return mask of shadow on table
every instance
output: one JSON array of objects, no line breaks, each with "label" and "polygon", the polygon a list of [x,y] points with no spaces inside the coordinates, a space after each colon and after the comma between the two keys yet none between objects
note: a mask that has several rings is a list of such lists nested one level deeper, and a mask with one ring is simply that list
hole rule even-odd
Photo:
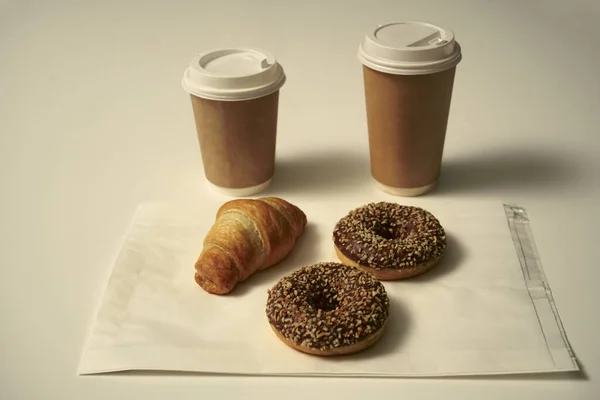
[{"label": "shadow on table", "polygon": [[372,358],[376,358],[391,354],[397,353],[411,327],[411,323],[412,319],[408,310],[400,301],[394,298],[390,298],[390,314],[380,340],[371,347],[358,353],[348,355],[332,357],[326,359],[332,363],[339,362],[353,362]]},{"label": "shadow on table", "polygon": [[280,193],[308,193],[317,195],[326,196],[330,193],[347,193],[352,190],[356,191],[370,182],[370,171],[368,150],[365,154],[360,154],[338,151],[333,151],[329,153],[324,152],[311,154],[299,155],[277,160],[273,180],[265,195]]},{"label": "shadow on table", "polygon": [[582,167],[575,162],[567,160],[567,154],[563,153],[534,149],[504,148],[451,159],[443,162],[440,178],[437,187],[432,193],[433,194],[479,191],[483,192],[495,189],[536,190],[550,188],[556,189],[570,185],[580,174]]},{"label": "shadow on table", "polygon": [[446,248],[445,253],[440,261],[432,269],[425,273],[406,280],[407,283],[418,282],[428,282],[436,280],[440,277],[451,273],[459,267],[466,257],[466,248],[454,234],[446,232]]},{"label": "shadow on table", "polygon": [[[463,192],[487,192],[491,190],[513,189],[525,191],[529,190],[554,189],[572,185],[582,173],[582,165],[565,151],[564,153],[552,150],[536,149],[522,149],[514,147],[490,150],[450,159],[444,161],[439,182],[430,195]],[[324,151],[311,154],[302,154],[277,160],[275,172],[271,186],[266,191],[264,195],[299,193],[308,193],[326,196],[331,193],[360,190],[371,183],[368,149],[361,153],[336,150],[329,153]]]}]

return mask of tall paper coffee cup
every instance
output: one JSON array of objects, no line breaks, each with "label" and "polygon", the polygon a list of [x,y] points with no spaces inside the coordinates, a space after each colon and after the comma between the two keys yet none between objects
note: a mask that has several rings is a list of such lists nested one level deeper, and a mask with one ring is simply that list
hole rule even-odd
[{"label": "tall paper coffee cup", "polygon": [[205,177],[212,189],[230,196],[248,196],[259,192],[267,188],[274,173],[279,90],[285,81],[285,74],[273,56],[265,52],[252,49],[224,49],[205,53],[193,59],[185,73],[182,83],[184,89],[190,93]]},{"label": "tall paper coffee cup", "polygon": [[439,177],[456,67],[462,58],[460,47],[451,32],[429,24],[417,22],[402,22],[378,26],[366,36],[359,49],[359,58],[363,64],[363,71],[369,140],[371,172],[380,189],[391,194],[402,196],[413,196],[422,194],[433,188]]}]

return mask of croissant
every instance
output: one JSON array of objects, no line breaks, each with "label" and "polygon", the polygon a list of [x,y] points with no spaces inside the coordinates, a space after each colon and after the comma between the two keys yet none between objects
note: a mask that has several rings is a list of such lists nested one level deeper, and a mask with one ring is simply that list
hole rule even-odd
[{"label": "croissant", "polygon": [[206,291],[213,294],[227,294],[239,283],[244,281],[257,272],[263,270],[276,264],[288,255],[303,232],[307,222],[305,213],[294,205],[278,197],[264,197],[257,199],[240,199],[228,201],[219,208],[215,222],[205,237],[202,250],[195,265],[195,281]]}]

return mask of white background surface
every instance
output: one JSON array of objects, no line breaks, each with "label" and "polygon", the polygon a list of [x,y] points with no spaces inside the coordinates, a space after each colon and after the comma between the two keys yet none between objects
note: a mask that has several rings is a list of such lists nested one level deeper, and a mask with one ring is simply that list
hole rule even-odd
[{"label": "white background surface", "polygon": [[[20,2],[0,1],[0,153],[2,193],[0,313],[0,397],[8,399],[201,398],[362,398],[375,394],[380,398],[514,398],[533,399],[596,398],[600,392],[600,348],[597,337],[600,326],[597,259],[600,188],[600,122],[599,47],[596,27],[600,9],[594,2],[527,1],[418,1],[289,1],[188,1]],[[368,177],[367,142],[361,78],[356,49],[364,31],[373,24],[402,19],[427,20],[453,29],[465,53],[457,74],[441,184],[430,196],[454,198],[494,197],[528,206],[541,257],[569,337],[585,374],[482,379],[404,380],[382,379],[240,378],[185,375],[77,377],[75,372],[83,343],[117,250],[138,202],[206,198],[189,99],[180,87],[181,74],[192,56],[206,48],[257,44],[276,54],[289,76],[281,94],[277,173],[273,188],[278,194],[315,197],[372,190]]]}]

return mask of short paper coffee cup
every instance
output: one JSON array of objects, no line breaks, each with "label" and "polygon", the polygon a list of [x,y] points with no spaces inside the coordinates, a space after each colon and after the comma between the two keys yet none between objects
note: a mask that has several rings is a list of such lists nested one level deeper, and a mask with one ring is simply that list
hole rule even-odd
[{"label": "short paper coffee cup", "polygon": [[279,91],[285,82],[286,77],[282,67],[270,53],[258,49],[244,48],[240,49],[219,49],[205,52],[193,58],[185,72],[182,81],[183,88],[191,95],[193,108],[205,175],[211,189],[234,197],[251,195],[266,189],[274,173],[274,168]]}]

